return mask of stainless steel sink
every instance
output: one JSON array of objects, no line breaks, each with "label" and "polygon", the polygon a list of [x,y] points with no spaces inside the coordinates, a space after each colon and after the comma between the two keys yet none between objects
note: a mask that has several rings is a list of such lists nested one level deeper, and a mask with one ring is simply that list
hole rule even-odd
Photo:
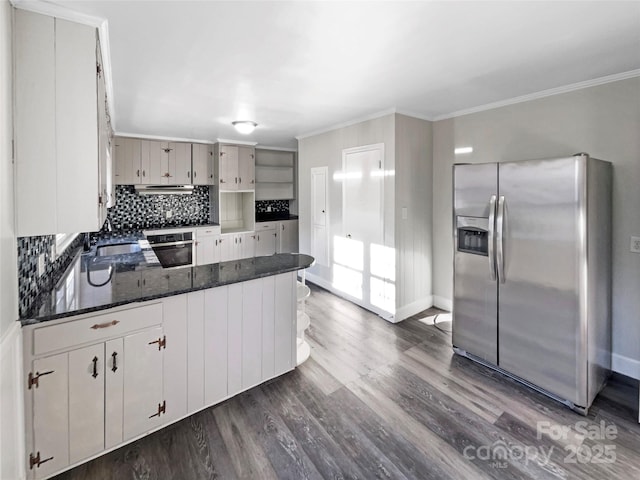
[{"label": "stainless steel sink", "polygon": [[117,244],[98,246],[96,250],[96,255],[100,257],[105,256],[109,256],[126,254],[139,252],[141,249],[138,243],[125,243],[121,244]]}]

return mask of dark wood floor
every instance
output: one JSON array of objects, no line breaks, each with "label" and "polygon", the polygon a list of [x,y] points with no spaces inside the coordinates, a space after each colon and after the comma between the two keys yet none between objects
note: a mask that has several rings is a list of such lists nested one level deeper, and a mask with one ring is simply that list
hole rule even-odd
[{"label": "dark wood floor", "polygon": [[[293,372],[197,414],[163,430],[63,474],[57,480],[86,479],[291,479],[318,478],[401,479],[549,479],[553,478],[600,479],[640,479],[640,426],[637,422],[638,385],[622,377],[614,377],[592,407],[586,418],[503,376],[452,354],[450,334],[412,318],[394,325],[315,286],[306,307],[312,321],[308,336],[312,349],[311,359]],[[601,425],[611,426],[604,436],[594,428]],[[538,438],[538,426],[551,433]],[[566,426],[565,435],[554,435]]]}]

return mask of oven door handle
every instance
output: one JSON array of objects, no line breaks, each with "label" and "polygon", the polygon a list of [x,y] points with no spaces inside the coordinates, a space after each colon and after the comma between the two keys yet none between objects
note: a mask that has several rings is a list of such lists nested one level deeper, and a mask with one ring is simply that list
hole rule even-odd
[{"label": "oven door handle", "polygon": [[152,248],[158,247],[173,246],[178,246],[189,245],[193,244],[193,243],[192,239],[191,241],[180,241],[176,242],[158,243],[149,243]]}]

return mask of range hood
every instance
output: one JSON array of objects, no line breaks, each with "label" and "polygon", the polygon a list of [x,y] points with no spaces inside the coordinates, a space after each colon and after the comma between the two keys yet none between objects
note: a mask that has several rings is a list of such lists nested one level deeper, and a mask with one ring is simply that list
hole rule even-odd
[{"label": "range hood", "polygon": [[171,194],[175,195],[179,195],[192,194],[194,189],[193,185],[135,185],[135,190],[138,194],[143,195]]}]

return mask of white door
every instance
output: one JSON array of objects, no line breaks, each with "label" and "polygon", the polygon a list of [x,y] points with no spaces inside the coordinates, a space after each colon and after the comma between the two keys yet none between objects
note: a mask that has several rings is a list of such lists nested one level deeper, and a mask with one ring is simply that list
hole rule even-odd
[{"label": "white door", "polygon": [[162,378],[163,366],[162,348],[159,341],[163,340],[162,327],[155,327],[124,337],[124,396],[123,435],[125,441],[159,426],[162,422],[163,392]]},{"label": "white door", "polygon": [[372,258],[371,251],[383,245],[383,222],[382,203],[384,172],[383,168],[384,148],[381,144],[343,150],[343,167],[340,177],[342,184],[343,201],[342,224],[342,236],[335,238],[333,248],[334,287],[359,300],[370,303],[371,283],[370,275]]},{"label": "white door", "polygon": [[329,251],[328,200],[328,167],[316,167],[311,169],[311,206],[312,210],[311,255],[315,258],[317,263],[325,266],[329,266]]},{"label": "white door", "polygon": [[77,462],[103,450],[104,446],[104,417],[105,379],[104,344],[101,343],[69,352],[69,451],[70,463]]},{"label": "white door", "polygon": [[238,181],[238,189],[243,190],[253,190],[255,187],[255,150],[251,147],[241,146],[237,147],[238,153],[237,159]]},{"label": "white door", "polygon": [[39,457],[41,464],[33,467],[36,473],[36,478],[42,478],[69,465],[69,442],[68,365],[68,352],[34,361],[32,374],[39,379],[37,385],[32,385],[31,390],[33,394],[33,416],[34,442],[32,456]]}]

